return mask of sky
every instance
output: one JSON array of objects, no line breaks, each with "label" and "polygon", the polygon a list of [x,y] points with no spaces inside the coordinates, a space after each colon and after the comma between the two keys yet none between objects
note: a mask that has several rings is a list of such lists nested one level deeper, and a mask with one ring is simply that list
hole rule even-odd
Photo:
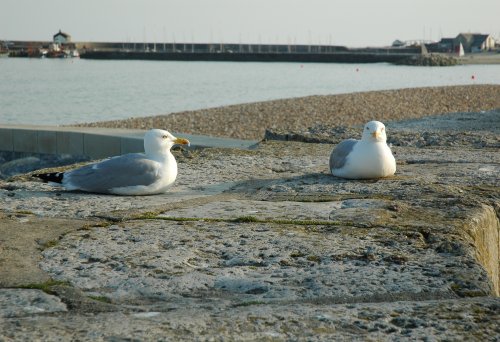
[{"label": "sky", "polygon": [[492,34],[496,39],[500,39],[500,0],[251,0],[0,0],[0,40],[52,40],[52,36],[60,30],[71,35],[73,41],[118,42],[165,42],[295,44],[314,44],[343,45],[351,47],[378,46],[387,46],[397,39],[406,41],[421,40],[437,41],[443,37],[454,37],[461,32],[482,33]]}]

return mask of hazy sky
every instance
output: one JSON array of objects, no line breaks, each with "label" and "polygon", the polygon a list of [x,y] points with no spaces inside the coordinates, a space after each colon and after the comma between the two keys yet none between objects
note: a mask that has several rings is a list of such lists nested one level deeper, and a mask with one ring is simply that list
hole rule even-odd
[{"label": "hazy sky", "polygon": [[73,41],[142,41],[159,42],[167,41],[186,42],[281,43],[328,44],[354,46],[377,46],[390,45],[395,39],[408,40],[438,40],[442,37],[454,37],[461,32],[492,33],[496,39],[500,38],[500,0],[251,0],[0,0],[0,40],[50,40],[59,29],[72,35]]}]

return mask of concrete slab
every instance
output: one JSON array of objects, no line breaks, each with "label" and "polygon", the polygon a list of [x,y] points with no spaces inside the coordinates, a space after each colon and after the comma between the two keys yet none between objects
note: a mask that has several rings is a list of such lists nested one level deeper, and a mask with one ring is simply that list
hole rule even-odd
[{"label": "concrete slab", "polygon": [[120,141],[121,144],[120,147],[121,154],[134,153],[140,153],[144,152],[144,142],[142,137],[138,137],[136,138],[130,137],[132,138],[126,138],[128,139],[122,138]]},{"label": "concrete slab", "polygon": [[120,137],[101,135],[90,134],[86,134],[83,141],[84,147],[84,155],[89,157],[93,159],[100,159],[112,156],[116,156],[121,154],[121,139]]},{"label": "concrete slab", "polygon": [[13,134],[12,129],[8,128],[4,128],[0,127],[0,150],[3,151],[13,151]]},{"label": "concrete slab", "polygon": [[30,152],[37,153],[38,149],[38,131],[23,130],[13,132],[13,150],[17,152]]},{"label": "concrete slab", "polygon": [[69,132],[57,131],[56,134],[57,143],[56,148],[58,154],[66,154],[80,156],[84,156],[84,134],[79,132]]}]

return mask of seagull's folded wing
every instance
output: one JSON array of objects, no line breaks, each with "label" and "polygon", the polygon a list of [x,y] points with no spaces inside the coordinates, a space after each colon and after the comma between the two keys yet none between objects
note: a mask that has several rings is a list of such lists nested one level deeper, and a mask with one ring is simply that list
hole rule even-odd
[{"label": "seagull's folded wing", "polygon": [[121,187],[136,186],[140,185],[147,186],[157,181],[160,177],[160,163],[147,158],[142,154],[129,154],[108,159],[99,163],[88,165],[65,174],[64,183],[65,187],[71,190],[82,190],[92,192],[108,193],[111,189]]},{"label": "seagull's folded wing", "polygon": [[345,165],[347,157],[354,147],[357,142],[357,139],[349,139],[343,141],[337,145],[331,154],[329,162],[330,170],[335,169],[340,169]]}]

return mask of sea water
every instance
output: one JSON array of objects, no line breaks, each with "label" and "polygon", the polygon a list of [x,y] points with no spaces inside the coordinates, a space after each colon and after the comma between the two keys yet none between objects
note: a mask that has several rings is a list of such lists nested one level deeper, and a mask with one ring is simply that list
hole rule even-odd
[{"label": "sea water", "polygon": [[370,64],[211,62],[89,60],[81,59],[49,59],[3,58],[0,62],[0,124],[62,125],[165,114],[182,111],[283,98],[405,88],[454,85],[483,84],[500,84],[500,65],[468,65],[448,67],[428,67],[398,66],[384,63]]}]

